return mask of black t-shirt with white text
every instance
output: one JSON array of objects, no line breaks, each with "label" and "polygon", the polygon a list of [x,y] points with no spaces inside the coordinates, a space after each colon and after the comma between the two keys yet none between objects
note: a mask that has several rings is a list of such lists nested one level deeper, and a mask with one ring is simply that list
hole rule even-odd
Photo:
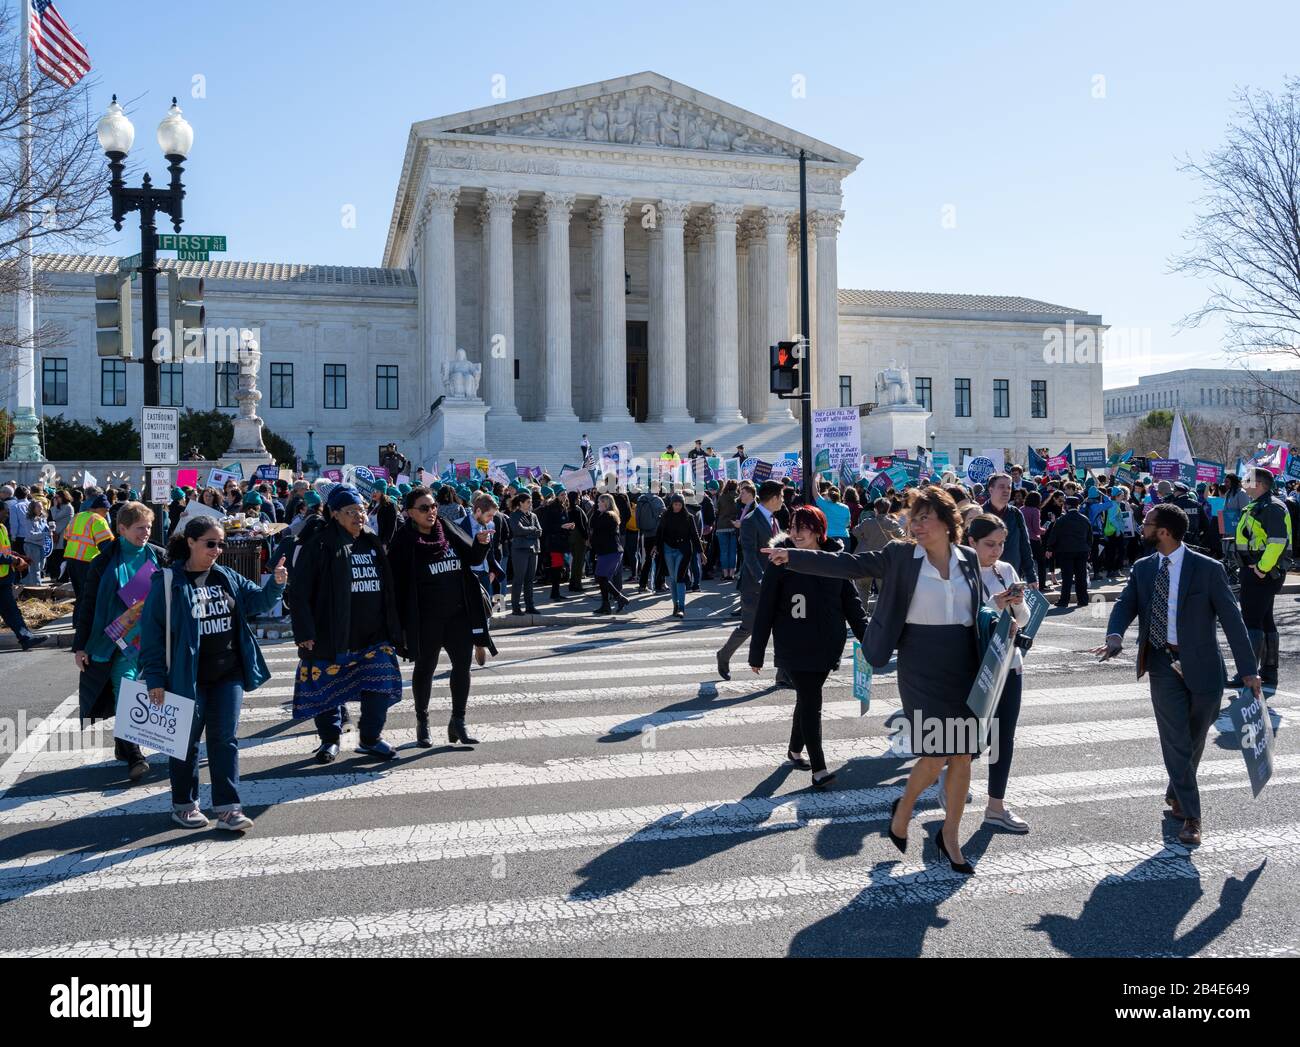
[{"label": "black t-shirt with white text", "polygon": [[351,593],[349,650],[359,651],[382,641],[385,637],[385,610],[378,559],[379,549],[362,550],[354,545],[347,548],[351,569]]},{"label": "black t-shirt with white text", "polygon": [[199,641],[197,683],[207,685],[240,678],[242,667],[239,649],[236,641],[235,596],[210,572],[195,572],[185,571],[192,588],[192,614],[196,622]]},{"label": "black t-shirt with white text", "polygon": [[422,615],[434,615],[440,617],[452,617],[465,611],[464,582],[462,571],[462,563],[454,548],[448,544],[438,556],[429,545],[423,545],[418,548],[417,561],[417,586],[420,611]]}]

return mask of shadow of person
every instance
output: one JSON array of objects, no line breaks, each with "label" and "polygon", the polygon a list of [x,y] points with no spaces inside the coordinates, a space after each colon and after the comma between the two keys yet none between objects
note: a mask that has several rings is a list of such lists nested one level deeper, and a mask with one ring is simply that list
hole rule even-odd
[{"label": "shadow of person", "polygon": [[1074,957],[1159,956],[1191,957],[1204,950],[1243,916],[1246,901],[1265,868],[1267,859],[1241,877],[1229,877],[1222,886],[1216,907],[1180,936],[1178,929],[1205,894],[1199,873],[1187,848],[1174,844],[1155,857],[1142,861],[1123,874],[1105,877],[1094,889],[1077,917],[1048,912],[1026,928],[1046,934],[1054,948]]},{"label": "shadow of person", "polygon": [[718,685],[711,680],[699,684],[695,695],[653,712],[634,717],[617,725],[596,740],[601,743],[623,742],[635,737],[644,731],[676,721],[698,718],[682,714],[725,708],[761,698],[773,693],[777,690],[774,684],[762,689],[730,695],[720,694]]},{"label": "shadow of person", "polygon": [[[786,763],[775,770],[737,801],[709,807],[689,815],[676,812],[655,821],[592,859],[576,871],[583,880],[569,891],[570,899],[585,900],[607,896],[633,888],[644,878],[664,875],[673,870],[690,866],[761,835],[765,836],[802,828],[798,821],[781,821],[755,825],[769,813],[770,804],[746,805],[746,801],[770,798],[796,768]],[[781,799],[796,807],[801,793],[792,793]],[[737,813],[747,816],[737,820]]]},{"label": "shadow of person", "polygon": [[[867,885],[843,908],[799,931],[792,940],[787,954],[792,957],[920,957],[929,931],[946,929],[951,920],[939,913],[939,906],[958,893],[968,877],[952,871],[934,847],[933,837],[940,824],[936,819],[920,827],[913,818],[909,849],[924,845],[925,869],[900,875],[901,860],[884,861],[871,868]],[[995,833],[983,827],[961,844],[966,860],[977,863]]]}]

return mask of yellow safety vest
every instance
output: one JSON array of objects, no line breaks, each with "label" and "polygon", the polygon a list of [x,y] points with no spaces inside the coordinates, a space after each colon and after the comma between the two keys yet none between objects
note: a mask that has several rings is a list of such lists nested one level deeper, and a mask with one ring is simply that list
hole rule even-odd
[{"label": "yellow safety vest", "polygon": [[65,533],[66,545],[64,555],[64,559],[76,562],[90,562],[99,555],[99,543],[107,539],[111,539],[112,533],[106,521],[92,511],[82,511],[76,515],[69,525]]},{"label": "yellow safety vest", "polygon": [[[0,556],[7,556],[11,555],[11,546],[9,534],[6,527],[0,523]],[[6,563],[0,565],[0,578],[4,578],[8,576],[10,572],[10,566]]]},{"label": "yellow safety vest", "polygon": [[[1235,545],[1238,552],[1249,564],[1266,574],[1276,567],[1283,554],[1292,547],[1292,528],[1290,514],[1283,502],[1274,496],[1268,499],[1251,501],[1243,511],[1238,521],[1235,537]],[[1284,525],[1284,536],[1270,534],[1258,515],[1272,508],[1275,516],[1280,515]]]}]

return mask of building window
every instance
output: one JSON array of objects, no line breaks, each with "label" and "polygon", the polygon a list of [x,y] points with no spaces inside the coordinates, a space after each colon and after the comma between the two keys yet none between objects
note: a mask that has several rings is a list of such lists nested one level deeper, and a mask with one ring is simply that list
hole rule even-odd
[{"label": "building window", "polygon": [[994,392],[993,409],[994,417],[1005,418],[1010,417],[1009,386],[1009,380],[997,378],[994,382]]},{"label": "building window", "polygon": [[324,408],[329,409],[346,409],[347,405],[346,365],[340,364],[324,364]]},{"label": "building window", "polygon": [[101,406],[126,406],[126,366],[125,361],[118,359],[106,359],[101,361]]},{"label": "building window", "polygon": [[914,382],[914,397],[917,404],[928,410],[933,410],[932,393],[932,379],[928,377],[915,377]]},{"label": "building window", "polygon": [[957,378],[955,382],[955,417],[971,417],[971,380],[967,378]]},{"label": "building window", "polygon": [[216,370],[216,392],[215,403],[217,408],[233,408],[238,406],[236,395],[238,391],[238,363],[234,362],[217,363]]},{"label": "building window", "polygon": [[55,357],[42,357],[42,404],[48,406],[68,405],[68,373],[67,358]]},{"label": "building window", "polygon": [[398,410],[398,367],[394,365],[376,365],[376,410]]},{"label": "building window", "polygon": [[845,375],[839,375],[839,387],[840,407],[846,407],[853,406],[852,387],[852,381],[851,376]]},{"label": "building window", "polygon": [[270,408],[293,408],[294,404],[293,373],[293,364],[276,362],[270,365]]},{"label": "building window", "polygon": [[1031,380],[1031,417],[1036,418],[1048,418],[1047,393],[1047,380]]},{"label": "building window", "polygon": [[326,450],[326,465],[332,466],[345,464],[345,449],[344,445],[327,445]]},{"label": "building window", "polygon": [[969,447],[960,447],[958,450],[958,460],[957,464],[959,468],[966,459],[973,457],[973,449]]},{"label": "building window", "polygon": [[183,364],[177,363],[159,365],[159,406],[182,407],[184,402],[183,381]]},{"label": "building window", "polygon": [[517,357],[513,362],[513,375],[515,380],[520,379],[520,361]]}]

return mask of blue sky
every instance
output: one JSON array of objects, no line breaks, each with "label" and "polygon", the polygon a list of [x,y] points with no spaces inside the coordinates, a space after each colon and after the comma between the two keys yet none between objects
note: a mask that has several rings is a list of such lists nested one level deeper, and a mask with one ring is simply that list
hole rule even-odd
[{"label": "blue sky", "polygon": [[[166,174],[152,132],[176,93],[197,135],[187,175],[187,232],[228,234],[231,259],[379,265],[410,123],[491,103],[492,77],[502,75],[511,99],[650,69],[857,154],[864,162],[847,182],[839,261],[840,286],[1025,295],[1086,309],[1115,326],[1149,333],[1151,358],[1106,368],[1107,388],[1174,367],[1228,365],[1217,324],[1179,333],[1175,323],[1205,299],[1205,287],[1166,270],[1192,217],[1198,187],[1177,169],[1181,155],[1200,155],[1222,141],[1235,90],[1246,85],[1276,90],[1296,66],[1300,6],[1293,2],[1067,3],[694,3],[447,3],[277,0],[175,1],[155,11],[99,0],[59,0],[58,7],[91,52],[100,110],[116,91],[138,127],[134,166]],[[130,226],[108,250],[127,255],[139,248]],[[347,203],[356,206],[357,227],[344,229],[339,212]],[[806,97],[793,97],[792,77],[806,77]],[[206,97],[192,97],[195,76],[202,77]],[[955,227],[941,220],[951,205]]]}]

